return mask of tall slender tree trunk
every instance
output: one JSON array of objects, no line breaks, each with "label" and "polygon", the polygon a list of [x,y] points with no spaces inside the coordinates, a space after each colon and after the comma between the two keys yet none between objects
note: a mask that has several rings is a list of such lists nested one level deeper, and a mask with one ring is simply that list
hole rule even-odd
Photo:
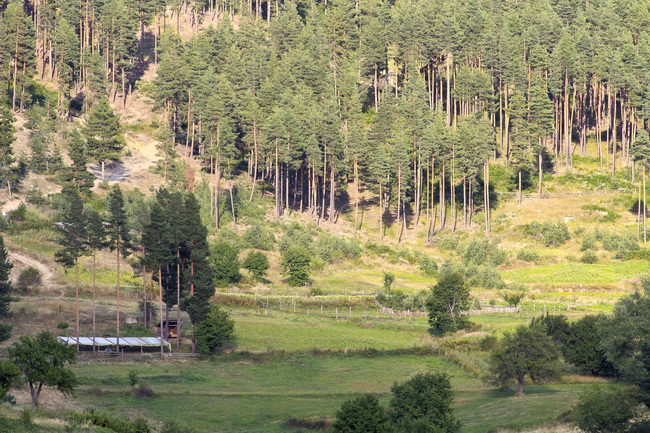
[{"label": "tall slender tree trunk", "polygon": [[336,206],[335,205],[335,170],[333,164],[330,164],[330,200],[329,219],[330,223],[334,223],[335,221]]},{"label": "tall slender tree trunk", "polygon": [[79,305],[79,282],[78,261],[78,257],[75,257],[75,297],[76,319],[76,348],[78,353],[80,349],[79,341],[80,335]]},{"label": "tall slender tree trunk", "polygon": [[93,283],[92,287],[93,295],[92,316],[93,338],[93,358],[97,357],[96,356],[96,276],[95,272],[96,268],[96,250],[97,249],[93,248],[93,263],[92,267]]},{"label": "tall slender tree trunk", "polygon": [[158,274],[159,278],[159,318],[160,340],[160,356],[162,360],[164,357],[164,341],[163,318],[163,312],[162,289],[162,268],[159,264]]},{"label": "tall slender tree trunk", "polygon": [[116,251],[117,265],[117,321],[116,319],[117,325],[117,335],[116,346],[118,354],[119,356],[120,352],[120,261],[119,242],[118,238]]}]

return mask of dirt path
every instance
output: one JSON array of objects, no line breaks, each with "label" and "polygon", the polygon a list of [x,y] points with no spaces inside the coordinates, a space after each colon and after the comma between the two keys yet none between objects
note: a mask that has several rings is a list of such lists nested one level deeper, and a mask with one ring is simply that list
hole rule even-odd
[{"label": "dirt path", "polygon": [[[9,251],[9,256],[12,261],[17,261],[22,263],[27,267],[31,266],[37,269],[41,272],[42,285],[47,287],[50,286],[52,280],[54,276],[53,272],[48,265],[35,259],[13,251]],[[13,275],[12,279],[14,283],[18,283],[17,282],[18,275]]]}]

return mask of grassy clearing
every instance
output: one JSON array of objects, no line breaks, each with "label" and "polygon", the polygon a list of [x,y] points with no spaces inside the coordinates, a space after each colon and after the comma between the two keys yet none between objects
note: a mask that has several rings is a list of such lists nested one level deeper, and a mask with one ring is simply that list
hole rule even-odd
[{"label": "grassy clearing", "polygon": [[503,272],[503,277],[506,281],[526,284],[543,283],[552,283],[556,284],[567,283],[619,283],[623,280],[632,278],[640,274],[647,273],[650,269],[648,262],[642,261],[626,261],[622,262],[614,262],[603,264],[561,263],[544,266],[510,270]]},{"label": "grassy clearing", "polygon": [[431,344],[431,338],[427,332],[428,326],[426,318],[420,317],[413,318],[411,324],[406,320],[389,322],[385,320],[379,322],[371,319],[364,321],[357,320],[353,321],[322,318],[314,311],[312,315],[284,313],[272,311],[265,316],[264,311],[258,313],[238,311],[233,316],[235,321],[239,349],[255,351],[263,350],[306,351],[319,348],[325,350],[367,349],[372,348],[381,350],[404,349]]},{"label": "grassy clearing", "polygon": [[[251,356],[242,360],[242,356],[228,355],[211,362],[95,364],[82,364],[74,367],[85,383],[79,390],[79,397],[88,405],[97,409],[123,413],[133,416],[140,415],[159,420],[185,420],[201,432],[279,432],[292,431],[283,424],[288,417],[319,417],[332,420],[337,409],[344,400],[360,392],[375,392],[386,402],[391,385],[422,371],[443,371],[450,375],[456,394],[456,411],[464,425],[463,432],[474,433],[505,427],[528,427],[547,422],[571,405],[589,384],[559,384],[542,387],[526,386],[527,395],[523,398],[512,397],[512,392],[496,391],[486,387],[472,374],[455,364],[436,357],[408,355],[348,356],[340,354],[324,356],[285,354],[278,356]],[[129,370],[136,370],[139,377],[153,388],[157,396],[150,399],[141,399],[131,396],[127,378]],[[187,416],[189,409],[192,415],[191,421]]]}]

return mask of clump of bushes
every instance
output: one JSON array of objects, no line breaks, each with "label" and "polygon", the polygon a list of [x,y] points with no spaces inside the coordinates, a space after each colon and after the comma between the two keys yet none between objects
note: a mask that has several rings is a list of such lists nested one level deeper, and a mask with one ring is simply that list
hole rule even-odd
[{"label": "clump of bushes", "polygon": [[444,237],[439,240],[437,244],[438,248],[442,251],[449,251],[456,250],[459,244],[459,240],[457,238],[449,236],[450,237]]},{"label": "clump of bushes", "polygon": [[482,266],[482,265],[494,267],[501,265],[507,260],[507,253],[498,247],[498,240],[496,239],[491,240],[483,239],[471,239],[465,246],[463,256],[464,262],[468,265]]},{"label": "clump of bushes", "polygon": [[522,226],[525,235],[542,242],[547,246],[560,246],[567,242],[571,237],[567,225],[561,221],[556,224],[545,222],[541,223],[534,221]]},{"label": "clump of bushes", "polygon": [[323,234],[314,243],[314,252],[316,256],[325,262],[331,263],[337,260],[346,259],[352,259],[359,256],[361,252],[361,248],[357,241],[354,239],[347,240],[339,237]]},{"label": "clump of bushes", "polygon": [[531,263],[537,263],[539,260],[539,255],[536,249],[523,249],[519,251],[517,255],[517,259]]},{"label": "clump of bushes", "polygon": [[594,252],[590,251],[586,251],[584,255],[579,260],[583,263],[590,264],[594,264],[598,262],[598,258]]},{"label": "clump of bushes", "polygon": [[87,413],[82,414],[78,413],[74,413],[71,415],[72,421],[82,424],[91,424],[99,427],[103,427],[111,430],[117,433],[151,433],[152,429],[145,420],[140,418],[133,421],[120,419],[105,413],[91,411]]},{"label": "clump of bushes", "polygon": [[264,228],[257,224],[251,226],[246,229],[243,235],[243,239],[247,247],[261,250],[272,251],[275,239],[272,233],[265,230]]},{"label": "clump of bushes", "polygon": [[611,222],[615,221],[621,217],[621,215],[611,210],[605,208],[601,206],[592,204],[590,205],[583,205],[580,209],[596,212],[598,212],[596,217],[597,221],[602,222]]},{"label": "clump of bushes", "polygon": [[420,269],[423,273],[423,274],[427,276],[432,277],[436,275],[438,270],[438,266],[436,262],[432,257],[426,255],[422,255],[420,259]]},{"label": "clump of bushes", "polygon": [[42,281],[42,275],[40,271],[34,267],[30,266],[20,272],[17,283],[18,289],[25,290],[29,288],[33,288],[41,285]]}]

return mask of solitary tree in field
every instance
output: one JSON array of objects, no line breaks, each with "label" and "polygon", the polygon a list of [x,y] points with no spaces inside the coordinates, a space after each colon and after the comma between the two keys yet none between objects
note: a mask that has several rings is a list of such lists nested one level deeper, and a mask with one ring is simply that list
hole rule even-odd
[{"label": "solitary tree in field", "polygon": [[556,345],[546,333],[542,326],[534,324],[530,326],[521,326],[513,333],[506,333],[495,350],[491,354],[489,369],[490,373],[490,380],[494,385],[505,386],[512,381],[516,381],[519,396],[524,396],[523,387],[526,376],[537,383],[558,378],[561,372],[562,368],[559,358],[559,352]]},{"label": "solitary tree in field", "polygon": [[9,356],[11,360],[21,370],[24,380],[28,384],[33,405],[37,407],[43,385],[54,387],[65,395],[73,395],[77,380],[75,374],[67,365],[76,362],[76,350],[60,342],[49,331],[44,331],[33,339],[28,336],[23,336],[9,348]]},{"label": "solitary tree in field", "polygon": [[452,332],[466,327],[468,323],[467,317],[461,314],[462,311],[469,309],[469,305],[470,297],[469,288],[462,275],[456,272],[450,272],[442,275],[437,284],[432,288],[432,292],[427,302],[427,308],[429,315],[430,332],[434,335],[441,335],[447,332]]}]

